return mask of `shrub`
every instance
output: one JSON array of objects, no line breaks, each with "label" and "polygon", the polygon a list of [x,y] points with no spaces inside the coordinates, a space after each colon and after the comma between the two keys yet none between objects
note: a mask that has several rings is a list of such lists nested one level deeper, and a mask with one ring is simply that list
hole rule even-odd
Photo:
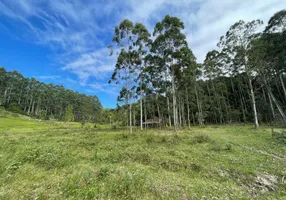
[{"label": "shrub", "polygon": [[214,142],[214,144],[213,142],[210,146],[210,150],[215,151],[217,151],[218,152],[223,150],[222,146],[219,144]]},{"label": "shrub", "polygon": [[45,120],[46,118],[46,111],[45,110],[41,110],[39,114],[39,118],[42,120]]},{"label": "shrub", "polygon": [[286,144],[286,131],[284,130],[280,131],[282,132],[276,132],[272,131],[272,136],[275,140],[279,142],[279,143]]},{"label": "shrub", "polygon": [[225,146],[225,150],[230,151],[233,149],[231,144],[226,144]]},{"label": "shrub", "polygon": [[96,177],[100,180],[101,180],[108,176],[110,172],[110,169],[107,167],[101,167],[99,171],[96,173]]},{"label": "shrub", "polygon": [[146,139],[146,142],[149,144],[153,142],[154,142],[154,137],[152,135],[148,135]]},{"label": "shrub", "polygon": [[14,103],[9,104],[8,109],[10,111],[16,113],[21,113],[21,110],[19,106],[16,102],[12,102]]},{"label": "shrub", "polygon": [[171,160],[167,159],[169,160],[165,160],[160,163],[160,166],[165,169],[169,171],[171,171],[175,172],[180,170],[183,169],[187,168],[187,166],[175,160]]},{"label": "shrub", "polygon": [[191,164],[190,165],[191,170],[199,172],[197,171],[201,171],[202,167],[200,165],[193,163]]},{"label": "shrub", "polygon": [[139,153],[141,154],[136,153],[135,156],[134,160],[142,164],[143,164],[147,165],[151,163],[152,159],[149,153]]},{"label": "shrub", "polygon": [[201,143],[207,143],[211,141],[210,137],[207,135],[197,135],[199,136],[194,136],[192,140],[193,145],[194,144]]}]

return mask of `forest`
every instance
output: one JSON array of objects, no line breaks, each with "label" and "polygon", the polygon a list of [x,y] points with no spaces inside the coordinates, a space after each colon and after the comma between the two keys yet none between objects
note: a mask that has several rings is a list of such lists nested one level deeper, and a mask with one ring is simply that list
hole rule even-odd
[{"label": "forest", "polygon": [[286,123],[285,113],[286,107],[285,73],[286,67],[286,9],[274,14],[263,29],[263,22],[259,19],[248,22],[240,21],[234,23],[225,34],[217,42],[217,49],[208,52],[203,63],[198,63],[187,42],[184,33],[184,23],[178,18],[167,15],[162,21],[157,23],[151,35],[142,23],[134,23],[127,19],[122,21],[114,30],[113,44],[109,46],[111,55],[116,56],[117,60],[114,72],[109,83],[119,84],[122,88],[118,100],[119,105],[124,105],[126,110],[125,115],[125,124],[128,124],[132,132],[132,125],[140,125],[143,130],[143,122],[149,119],[158,118],[162,121],[161,125],[171,127],[176,130],[180,127],[189,127],[193,125],[245,123],[253,123],[255,128],[258,128],[260,123],[273,124]]},{"label": "forest", "polygon": [[0,106],[2,106],[8,110],[15,113],[23,114],[45,120],[52,118],[59,120],[68,122],[73,121],[90,121],[95,122],[99,115],[99,111],[103,108],[97,96],[88,96],[63,87],[64,86],[55,85],[51,83],[47,84],[40,82],[34,78],[26,78],[20,73],[16,71],[7,71],[2,67],[0,70]]}]

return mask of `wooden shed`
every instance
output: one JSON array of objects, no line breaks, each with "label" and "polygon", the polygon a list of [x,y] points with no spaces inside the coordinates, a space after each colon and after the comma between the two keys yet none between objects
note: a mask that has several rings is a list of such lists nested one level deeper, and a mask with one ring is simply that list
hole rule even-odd
[{"label": "wooden shed", "polygon": [[158,118],[154,118],[152,119],[148,119],[144,122],[142,123],[143,125],[148,127],[151,126],[160,126],[160,125],[162,121],[162,120]]}]

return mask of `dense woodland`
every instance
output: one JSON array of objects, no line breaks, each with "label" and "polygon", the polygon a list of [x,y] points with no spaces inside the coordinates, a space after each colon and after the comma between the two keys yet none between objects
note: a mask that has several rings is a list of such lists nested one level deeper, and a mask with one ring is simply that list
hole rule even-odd
[{"label": "dense woodland", "polygon": [[5,68],[0,68],[0,106],[3,106],[10,111],[44,119],[52,119],[52,118],[69,122],[70,121],[80,121],[84,122],[86,121],[95,122],[99,116],[99,112],[103,108],[97,96],[89,96],[67,89],[62,86],[50,84],[46,84],[38,81],[34,78],[25,78],[23,75],[16,71],[6,71]]},{"label": "dense woodland", "polygon": [[198,63],[189,46],[183,33],[184,25],[182,21],[176,17],[167,16],[155,26],[152,36],[142,23],[134,23],[127,19],[123,20],[114,30],[113,44],[109,46],[111,55],[117,57],[117,62],[110,83],[120,84],[122,88],[117,102],[122,106],[116,109],[124,115],[124,123],[129,126],[132,132],[132,125],[139,125],[144,128],[142,122],[151,119],[158,118],[162,121],[161,126],[167,126],[176,129],[193,125],[240,123],[253,123],[257,129],[260,123],[286,123],[286,91],[285,87],[286,59],[286,10],[282,10],[271,17],[265,26],[261,20],[254,20],[250,22],[239,21],[233,24],[226,33],[218,41],[218,48],[208,52],[203,63]]}]

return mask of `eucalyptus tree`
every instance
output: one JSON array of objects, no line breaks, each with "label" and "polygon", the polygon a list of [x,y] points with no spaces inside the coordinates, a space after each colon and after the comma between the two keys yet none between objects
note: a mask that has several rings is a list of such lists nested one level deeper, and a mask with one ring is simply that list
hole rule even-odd
[{"label": "eucalyptus tree", "polygon": [[181,60],[182,49],[188,49],[188,46],[185,35],[183,33],[184,25],[182,21],[178,18],[167,15],[162,21],[157,23],[154,30],[153,35],[156,37],[153,43],[151,51],[161,60],[161,64],[158,68],[158,73],[167,73],[167,78],[171,78],[172,90],[173,116],[174,127],[176,131],[178,128],[178,111],[176,95],[176,89],[177,91],[176,83],[177,79],[176,78],[182,68],[181,64],[182,58]]},{"label": "eucalyptus tree", "polygon": [[[203,68],[204,66],[204,74],[209,81],[208,82],[210,83],[211,87],[211,89],[208,89],[209,97],[210,99],[211,92],[209,91],[212,91],[214,95],[214,97],[212,100],[211,107],[214,113],[216,113],[216,109],[218,111],[219,117],[219,122],[222,123],[223,123],[223,115],[222,106],[220,100],[220,98],[214,83],[214,79],[220,76],[222,72],[220,60],[220,52],[216,51],[218,50],[213,50],[209,52],[208,52],[204,61]],[[217,105],[217,109],[216,108]]]},{"label": "eucalyptus tree", "polygon": [[146,72],[147,74],[148,70],[146,70],[146,58],[148,54],[150,51],[150,45],[152,44],[152,40],[150,38],[150,34],[144,25],[140,23],[136,23],[133,29],[133,34],[135,38],[135,43],[133,44],[134,48],[133,52],[136,56],[135,57],[135,63],[136,67],[135,72],[137,72],[137,76],[136,81],[140,80],[139,81],[140,102],[140,127],[142,131],[143,129],[143,94],[144,88],[143,90],[143,85],[144,79],[145,81],[147,77]]},{"label": "eucalyptus tree", "polygon": [[[276,40],[276,36],[272,34],[271,35],[267,35],[263,34],[262,37],[261,37],[257,39],[252,42],[252,47],[249,53],[250,61],[249,63],[253,65],[253,66],[259,74],[262,84],[265,87],[269,97],[270,105],[273,117],[275,120],[275,114],[272,103],[273,102],[277,108],[284,122],[286,123],[286,116],[279,102],[276,98],[272,91],[271,84],[270,84],[273,78],[277,77],[275,73],[275,63],[276,63],[278,59],[279,53],[274,55],[272,53],[277,51],[272,47],[273,41],[274,43],[273,39]],[[280,45],[275,45],[275,49],[276,48]],[[284,41],[279,41],[282,42]]]},{"label": "eucalyptus tree", "polygon": [[[118,84],[122,84],[126,92],[124,91],[126,104],[129,105],[129,122],[130,132],[132,132],[132,100],[134,96],[134,92],[135,86],[134,82],[135,78],[134,76],[135,70],[135,63],[137,54],[134,53],[134,46],[136,39],[134,33],[134,24],[126,18],[119,25],[115,27],[114,35],[112,40],[116,45],[115,47],[110,45],[109,47],[111,51],[110,55],[113,55],[116,50],[117,61],[110,82],[114,81]],[[120,82],[123,81],[123,83]]]},{"label": "eucalyptus tree", "polygon": [[218,45],[218,46],[222,48],[222,51],[229,55],[232,60],[232,64],[233,70],[239,73],[246,72],[250,93],[252,103],[252,107],[254,119],[255,128],[259,127],[256,103],[252,80],[256,73],[249,64],[249,60],[247,52],[251,47],[251,41],[257,37],[257,32],[259,28],[263,23],[261,20],[255,20],[246,23],[242,19],[231,26],[230,28],[224,36],[222,36]]},{"label": "eucalyptus tree", "polygon": [[0,68],[0,106],[3,106],[11,111],[29,115],[35,117],[43,118],[43,113],[46,119],[47,118],[52,115],[59,119],[64,119],[65,111],[69,105],[73,107],[72,112],[76,121],[80,121],[82,116],[90,121],[94,119],[91,117],[98,115],[98,113],[102,108],[101,104],[96,96],[89,96],[63,88],[65,87],[52,84],[46,84],[38,81],[34,78],[29,79],[24,77],[18,71],[7,72],[4,68]]},{"label": "eucalyptus tree", "polygon": [[286,116],[283,110],[284,110],[279,101],[275,96],[272,91],[271,82],[278,82],[277,79],[280,80],[282,92],[282,101],[286,106],[286,94],[283,77],[283,73],[285,73],[286,61],[285,57],[286,55],[286,11],[284,10],[273,15],[270,19],[264,31],[259,38],[255,39],[251,44],[251,48],[249,51],[250,58],[250,62],[255,70],[257,71],[264,87],[265,87],[269,97],[270,106],[273,117],[275,120],[275,111],[272,104],[274,104],[282,118],[286,124]]},{"label": "eucalyptus tree", "polygon": [[[133,24],[130,20],[124,19],[119,25],[115,27],[115,31],[113,39],[113,42],[115,42],[116,46],[108,46],[111,50],[111,55],[113,55],[114,51],[117,51],[117,61],[114,72],[112,76],[111,81],[115,81],[118,83],[121,81],[125,82],[122,85],[124,89],[121,93],[120,100],[124,97],[121,95],[125,94],[126,104],[129,104],[129,123],[131,133],[132,131],[132,99],[136,98],[136,91],[138,91],[140,96],[140,126],[142,131],[143,129],[143,82],[145,75],[146,69],[145,58],[149,51],[149,47],[151,43],[150,35],[148,31],[144,25],[140,23]],[[133,119],[135,118],[133,115]]]},{"label": "eucalyptus tree", "polygon": [[272,49],[268,53],[273,54],[271,55],[276,61],[276,63],[271,62],[275,65],[275,70],[280,80],[281,85],[282,87],[285,100],[285,104],[286,102],[286,88],[284,82],[284,75],[286,72],[286,57],[285,59],[286,54],[285,50],[286,36],[286,10],[281,10],[273,15],[269,20],[267,25],[264,31],[264,35],[265,34],[272,37],[268,39],[275,39],[276,43],[271,45]]}]

